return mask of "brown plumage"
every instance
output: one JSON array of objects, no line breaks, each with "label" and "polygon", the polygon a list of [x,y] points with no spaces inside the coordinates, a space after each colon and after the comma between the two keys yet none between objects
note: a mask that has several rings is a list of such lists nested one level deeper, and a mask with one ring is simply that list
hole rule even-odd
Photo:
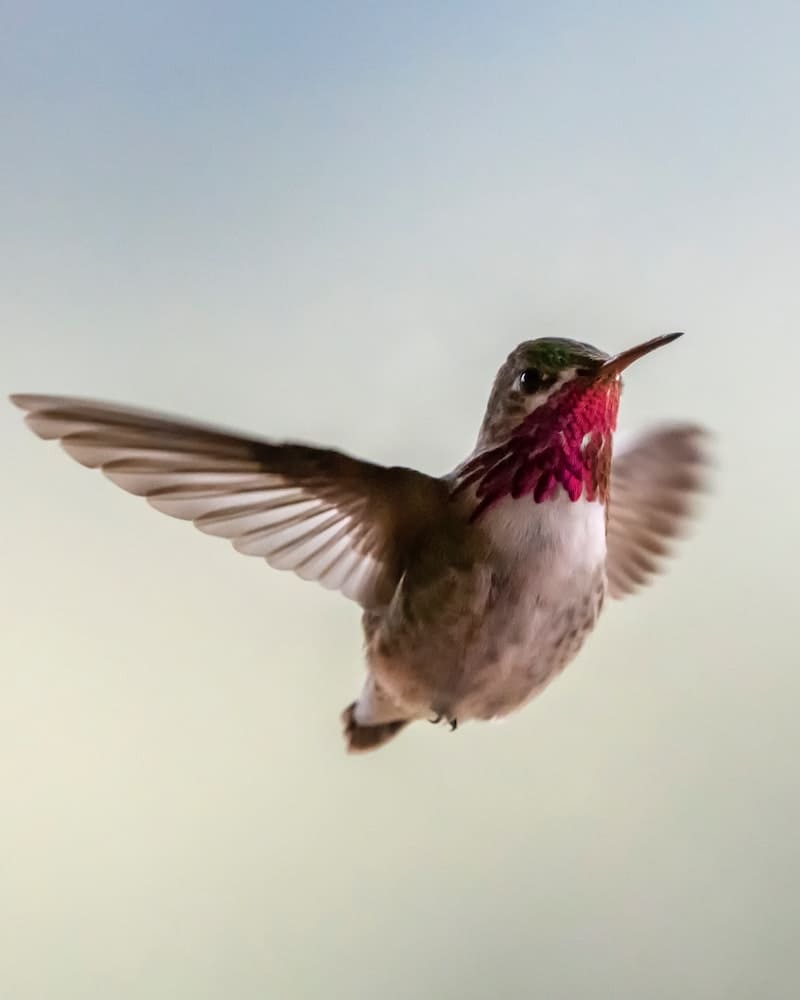
[{"label": "brown plumage", "polygon": [[[596,619],[606,590],[620,598],[651,578],[691,512],[692,498],[703,485],[704,432],[688,425],[659,428],[636,438],[612,460],[608,510],[584,497],[573,503],[562,493],[544,503],[533,503],[530,496],[504,500],[474,523],[475,489],[456,490],[458,472],[438,479],[407,468],[381,466],[332,450],[291,443],[280,444],[138,409],[62,396],[16,395],[12,401],[26,412],[26,422],[39,437],[57,440],[70,455],[170,516],[192,521],[202,532],[227,538],[237,550],[340,591],[363,606],[369,677],[361,696],[342,715],[348,747],[356,752],[380,746],[413,719],[440,716],[452,721],[506,714],[532,697],[575,653]],[[512,354],[496,380],[494,416],[487,415],[476,452],[503,441],[504,420],[535,419],[535,410],[581,365],[610,365],[608,356],[580,344],[548,368],[535,396],[519,392],[516,370],[536,359],[535,345],[569,343],[535,341]],[[548,359],[562,356],[549,347]]]}]

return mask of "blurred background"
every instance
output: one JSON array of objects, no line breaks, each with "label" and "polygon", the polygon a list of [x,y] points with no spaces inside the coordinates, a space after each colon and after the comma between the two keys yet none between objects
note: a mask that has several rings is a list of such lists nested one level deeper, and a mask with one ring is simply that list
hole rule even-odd
[{"label": "blurred background", "polygon": [[0,995],[11,998],[321,998],[325,997],[786,998],[798,996],[798,579],[800,466],[797,443],[800,178],[800,11],[795,3],[339,3],[1,3],[0,390],[74,393],[143,405],[274,436],[306,439],[438,474],[471,448],[495,370],[518,340],[547,334],[582,338],[612,351],[676,328],[687,338],[630,371],[620,421],[630,430],[669,417],[702,421],[717,432],[716,490],[694,535],[658,585],[608,610],[577,662],[529,709],[504,724],[447,731],[419,724],[373,757],[346,757],[337,716],[362,683],[359,608],[158,514],[34,438],[11,406],[0,407],[4,469],[0,649]]}]

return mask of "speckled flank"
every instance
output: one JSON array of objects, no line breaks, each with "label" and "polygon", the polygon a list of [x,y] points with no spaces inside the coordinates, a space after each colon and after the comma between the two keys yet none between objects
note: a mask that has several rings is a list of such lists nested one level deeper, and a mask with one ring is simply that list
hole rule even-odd
[{"label": "speckled flank", "polygon": [[[601,503],[584,498],[574,503],[562,492],[553,502],[536,507],[508,497],[494,506],[473,529],[475,542],[465,551],[469,557],[432,573],[424,558],[410,569],[383,621],[369,629],[367,655],[372,675],[386,697],[398,706],[398,716],[423,718],[438,715],[459,720],[495,718],[518,709],[534,696],[574,657],[597,618],[605,595],[605,511]],[[467,513],[475,499],[466,494],[458,501]],[[386,721],[384,707],[374,714],[376,723]],[[375,699],[365,690],[365,708]],[[366,724],[366,711],[358,713]]]}]

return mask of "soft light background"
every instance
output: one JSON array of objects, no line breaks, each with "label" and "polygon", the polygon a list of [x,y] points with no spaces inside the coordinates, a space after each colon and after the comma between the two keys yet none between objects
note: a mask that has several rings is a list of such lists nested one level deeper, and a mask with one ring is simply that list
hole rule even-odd
[{"label": "soft light background", "polygon": [[702,523],[667,577],[638,598],[611,607],[581,657],[542,698],[508,724],[447,731],[419,725],[372,758],[344,756],[337,715],[361,685],[358,608],[155,513],[32,437],[10,405],[0,410],[4,478],[0,586],[0,995],[11,1000],[312,997],[785,998],[798,996],[798,489],[797,415],[800,197],[800,11],[795,3],[149,3],[21,3],[0,5],[0,335],[3,391],[65,391],[147,405],[268,434],[331,443],[369,457],[443,472],[470,448],[495,369],[518,339],[545,334],[576,336],[613,351],[666,330],[687,329],[687,338],[631,371],[622,410],[628,428],[671,417],[701,420],[717,430],[717,486]]}]

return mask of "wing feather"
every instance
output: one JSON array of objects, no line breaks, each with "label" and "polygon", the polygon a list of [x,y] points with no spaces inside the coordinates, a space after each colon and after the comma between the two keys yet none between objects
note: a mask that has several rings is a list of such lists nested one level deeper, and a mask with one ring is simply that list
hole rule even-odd
[{"label": "wing feather", "polygon": [[368,608],[388,602],[403,571],[403,554],[447,501],[447,489],[440,481],[408,469],[386,467],[358,460],[337,451],[289,443],[275,443],[143,410],[64,396],[16,395],[11,400],[26,413],[26,422],[39,437],[59,440],[66,452],[85,467],[98,468],[121,489],[146,498],[155,509],[179,519],[191,520],[204,533],[228,539],[239,552],[264,558],[268,563],[341,592]]},{"label": "wing feather", "polygon": [[683,533],[694,511],[697,494],[704,488],[708,461],[708,434],[700,428],[692,425],[676,425],[658,428],[643,434],[615,453],[611,473],[607,566],[610,594],[619,599],[648,582],[662,567],[664,558],[670,553],[672,541]]}]

